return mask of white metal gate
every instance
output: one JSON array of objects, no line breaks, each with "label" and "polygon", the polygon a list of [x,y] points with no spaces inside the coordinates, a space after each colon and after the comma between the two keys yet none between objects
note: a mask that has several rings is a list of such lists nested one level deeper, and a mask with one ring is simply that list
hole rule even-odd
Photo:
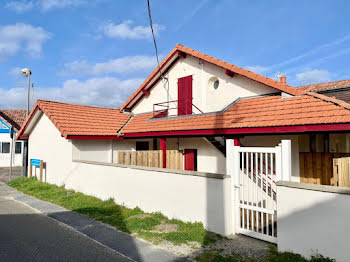
[{"label": "white metal gate", "polygon": [[282,149],[280,145],[276,147],[236,147],[235,153],[236,163],[235,167],[236,183],[238,191],[236,195],[238,201],[236,201],[237,208],[236,213],[237,228],[239,233],[274,243],[277,243],[277,223],[276,186],[275,182],[282,179]]}]

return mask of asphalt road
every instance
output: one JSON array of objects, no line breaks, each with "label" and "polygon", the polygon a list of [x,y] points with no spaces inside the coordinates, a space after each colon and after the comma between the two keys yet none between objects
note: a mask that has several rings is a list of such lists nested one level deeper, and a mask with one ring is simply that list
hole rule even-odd
[{"label": "asphalt road", "polygon": [[86,262],[91,261],[113,261],[130,262],[132,260],[101,244],[65,225],[51,218],[38,213],[33,209],[14,200],[9,197],[6,191],[0,191],[0,261],[5,262],[9,261],[13,262],[22,261],[46,261],[50,262],[61,261],[82,261]]}]

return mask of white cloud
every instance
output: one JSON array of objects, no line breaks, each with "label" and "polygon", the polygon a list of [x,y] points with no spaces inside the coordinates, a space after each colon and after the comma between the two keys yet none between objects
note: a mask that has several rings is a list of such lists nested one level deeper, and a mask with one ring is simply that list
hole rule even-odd
[{"label": "white cloud", "polygon": [[35,27],[28,24],[19,23],[12,25],[0,26],[0,58],[16,54],[18,51],[23,50],[29,55],[34,57],[36,56],[40,56],[42,49],[43,44],[51,37],[51,34],[46,31],[41,27]]},{"label": "white cloud", "polygon": [[64,69],[60,74],[65,76],[68,75],[80,76],[81,75],[96,75],[112,73],[118,73],[127,74],[139,72],[147,72],[147,73],[155,68],[157,64],[155,56],[129,56],[127,57],[119,58],[111,60],[104,62],[93,64],[89,64],[86,60],[76,61],[64,64]]},{"label": "white cloud", "polygon": [[325,70],[313,69],[315,70],[308,70],[301,73],[296,74],[296,78],[298,82],[302,85],[304,85],[318,83],[331,81],[331,74],[329,71]]},{"label": "white cloud", "polygon": [[84,0],[14,0],[16,1],[11,1],[6,4],[5,7],[14,11],[18,13],[21,13],[28,12],[35,8],[40,10],[43,12],[50,11],[54,9],[60,9],[68,7],[75,7],[83,4],[87,2]]},{"label": "white cloud", "polygon": [[15,67],[11,69],[8,73],[9,75],[16,78],[20,76],[21,76],[21,68],[19,67]]},{"label": "white cloud", "polygon": [[[65,81],[62,87],[43,88],[35,87],[34,92],[34,97],[31,102],[32,107],[37,99],[45,99],[64,102],[98,106],[107,107],[120,107],[142,82],[142,79],[137,79],[121,80],[117,78],[109,77],[105,77],[103,78],[93,78],[85,81],[81,81],[74,79]],[[0,108],[26,108],[26,99],[27,91],[25,87],[21,88],[13,88],[8,90],[0,88],[0,97],[5,97],[7,98],[0,101]]]},{"label": "white cloud", "polygon": [[254,65],[256,66],[246,66],[246,69],[256,73],[259,74],[261,74],[266,72],[270,69],[267,67],[262,66],[258,65]]},{"label": "white cloud", "polygon": [[[133,26],[133,21],[129,20],[127,20],[122,23],[117,25],[112,23],[108,23],[102,26],[101,29],[106,36],[111,38],[132,39],[149,39],[152,37],[151,30],[149,26]],[[157,36],[161,30],[163,30],[166,28],[163,26],[158,24],[154,24],[153,27],[155,35]]]},{"label": "white cloud", "polygon": [[13,1],[6,3],[5,7],[14,11],[17,13],[24,13],[29,11],[33,9],[34,5],[35,4],[31,1],[27,1],[23,0],[24,1]]}]

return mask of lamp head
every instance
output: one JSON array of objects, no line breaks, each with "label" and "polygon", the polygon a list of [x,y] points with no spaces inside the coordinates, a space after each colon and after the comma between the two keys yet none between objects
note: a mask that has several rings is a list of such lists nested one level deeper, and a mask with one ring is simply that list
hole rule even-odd
[{"label": "lamp head", "polygon": [[31,75],[31,71],[27,68],[23,68],[21,71],[22,75],[25,77],[27,77]]}]

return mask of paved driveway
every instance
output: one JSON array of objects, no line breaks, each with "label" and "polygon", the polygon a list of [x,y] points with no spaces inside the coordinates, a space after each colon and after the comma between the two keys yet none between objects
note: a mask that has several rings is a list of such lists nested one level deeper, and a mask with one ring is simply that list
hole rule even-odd
[{"label": "paved driveway", "polygon": [[9,261],[13,262],[22,261],[48,261],[52,262],[59,261],[113,261],[130,262],[132,260],[99,243],[71,228],[49,217],[40,214],[31,208],[10,198],[7,191],[1,190],[0,193],[0,261],[4,262]]},{"label": "paved driveway", "polygon": [[[9,178],[9,167],[0,167],[0,181],[3,182],[7,182]],[[11,179],[14,179],[22,175],[22,167],[13,167],[12,172],[13,170]]]}]

